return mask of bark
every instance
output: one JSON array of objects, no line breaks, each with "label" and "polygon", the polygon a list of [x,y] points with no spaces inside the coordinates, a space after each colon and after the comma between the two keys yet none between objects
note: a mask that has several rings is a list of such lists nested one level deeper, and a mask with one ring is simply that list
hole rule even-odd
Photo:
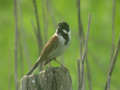
[{"label": "bark", "polygon": [[30,76],[25,75],[22,79],[21,82],[21,86],[20,90],[72,90],[72,82],[69,71],[64,67],[49,67],[51,68],[46,69],[48,70],[42,71],[39,73],[35,75],[28,75]]}]

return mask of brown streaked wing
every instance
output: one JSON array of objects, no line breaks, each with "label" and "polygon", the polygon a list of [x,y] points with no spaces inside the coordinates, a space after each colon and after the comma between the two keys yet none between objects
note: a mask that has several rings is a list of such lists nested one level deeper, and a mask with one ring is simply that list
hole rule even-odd
[{"label": "brown streaked wing", "polygon": [[57,49],[58,44],[58,40],[57,36],[53,35],[50,40],[46,43],[41,53],[41,63],[44,59],[45,60],[50,58],[46,56],[49,56],[50,53],[55,50],[56,47]]}]

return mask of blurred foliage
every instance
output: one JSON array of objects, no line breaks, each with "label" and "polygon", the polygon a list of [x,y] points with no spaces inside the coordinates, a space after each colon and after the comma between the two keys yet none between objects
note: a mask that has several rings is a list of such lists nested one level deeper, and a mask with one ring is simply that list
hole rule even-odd
[{"label": "blurred foliage", "polygon": [[[81,0],[81,17],[83,25],[84,31],[85,33],[87,29],[88,19],[88,14],[89,12],[92,16],[92,20],[88,45],[88,59],[91,70],[92,82],[93,90],[99,90],[104,89],[104,87],[106,80],[108,67],[109,67],[111,51],[112,43],[112,0]],[[76,62],[79,57],[79,43],[78,32],[77,15],[77,11],[76,0],[48,0],[49,7],[47,12],[46,0],[42,3],[41,4],[41,0],[37,0],[37,2],[39,13],[40,19],[39,17],[40,22],[43,39],[44,39],[44,30],[43,15],[42,6],[43,6],[45,10],[45,14],[48,19],[48,37],[49,37],[54,33],[55,29],[52,18],[54,18],[56,22],[57,23],[62,20],[67,21],[70,25],[72,33],[72,38],[70,47],[68,49],[64,55],[64,61],[65,65],[70,71],[72,77],[73,85],[73,90],[77,90],[77,66]],[[14,0],[0,0],[0,90],[11,90],[9,89],[14,90],[15,86],[14,85],[14,38],[15,34],[14,17]],[[35,25],[35,18],[34,16],[32,0],[18,0],[19,2],[19,9],[18,7],[19,14],[19,19],[18,17],[19,24],[19,31],[21,36],[21,40],[20,41],[24,50],[23,49],[24,63],[24,74],[29,71],[29,66],[28,62],[32,64],[34,64],[34,63],[38,56],[37,42],[36,39],[33,29],[32,25],[32,21],[33,21]],[[120,72],[119,68],[120,64],[120,53],[119,55],[112,78],[111,86],[111,90],[119,90],[120,86],[119,83],[120,77],[119,79]],[[117,43],[120,30],[120,0],[116,0],[116,6],[115,27],[115,43]],[[20,58],[20,54],[18,58],[18,63],[19,79],[20,81],[21,75],[21,69],[20,64],[21,62]],[[88,90],[88,82],[86,77],[86,84],[87,90]],[[51,63],[55,64],[54,62]],[[20,51],[20,49],[17,50]]]}]

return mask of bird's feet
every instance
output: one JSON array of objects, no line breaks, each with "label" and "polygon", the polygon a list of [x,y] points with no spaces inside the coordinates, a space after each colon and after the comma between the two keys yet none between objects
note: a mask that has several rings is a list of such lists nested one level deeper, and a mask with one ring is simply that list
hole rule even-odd
[{"label": "bird's feet", "polygon": [[65,68],[67,67],[63,66],[65,65],[60,62],[55,58],[54,59],[57,63],[61,65],[61,67]]}]

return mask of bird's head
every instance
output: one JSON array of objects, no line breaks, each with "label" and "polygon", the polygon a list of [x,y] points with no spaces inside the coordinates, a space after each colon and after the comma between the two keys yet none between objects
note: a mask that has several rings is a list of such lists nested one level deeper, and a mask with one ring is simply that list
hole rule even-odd
[{"label": "bird's head", "polygon": [[62,35],[67,34],[70,32],[69,25],[65,22],[60,22],[59,24],[58,22],[57,32],[56,30],[57,34],[58,34]]},{"label": "bird's head", "polygon": [[65,22],[62,22],[58,23],[58,26],[56,32],[57,35],[63,37],[65,39],[66,43],[64,44],[67,44],[70,39],[71,38],[69,25]]}]

